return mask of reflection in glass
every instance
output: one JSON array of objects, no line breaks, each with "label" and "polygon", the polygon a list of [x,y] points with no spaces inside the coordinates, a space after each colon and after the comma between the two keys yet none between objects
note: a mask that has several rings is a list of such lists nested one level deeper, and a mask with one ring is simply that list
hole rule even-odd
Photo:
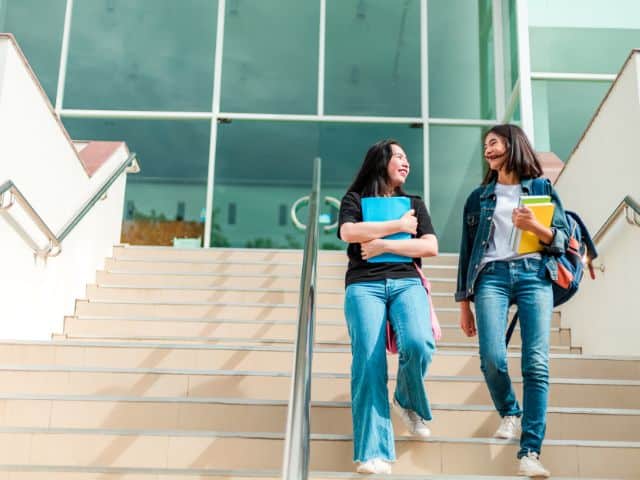
[{"label": "reflection in glass", "polygon": [[141,166],[141,173],[127,176],[122,242],[134,244],[171,245],[175,238],[203,238],[204,219],[210,126],[210,121],[108,120],[65,119],[64,123],[72,138],[117,141],[125,141],[131,151],[137,153]]},{"label": "reflection in glass", "polygon": [[64,108],[211,111],[217,6],[217,0],[204,2],[197,0],[95,0],[74,2]]},{"label": "reflection in glass", "polygon": [[475,3],[464,0],[428,0],[429,98],[430,116],[440,118],[459,118],[490,119],[495,118],[495,94],[492,15],[491,0],[479,0]]},{"label": "reflection in glass", "polygon": [[532,82],[534,114],[535,149],[542,151],[553,151],[561,160],[566,161],[608,90],[610,86],[610,82],[543,81],[537,80]]},{"label": "reflection in glass", "polygon": [[465,201],[470,192],[481,183],[485,163],[483,157],[483,129],[478,127],[467,127],[431,126],[430,131],[430,173],[431,209],[434,226],[438,235],[440,252],[459,252],[462,222],[462,214]]},{"label": "reflection in glass", "polygon": [[418,0],[406,0],[394,2],[384,2],[361,0],[328,0],[327,6],[325,110],[326,114],[357,115],[397,116],[417,117],[421,115],[420,106],[420,4]]},{"label": "reflection in glass", "polygon": [[[308,194],[311,186],[312,164],[314,157],[319,156],[323,159],[321,197],[331,196],[340,200],[353,179],[369,146],[381,139],[393,137],[404,146],[411,163],[411,173],[407,186],[408,193],[422,194],[423,171],[422,166],[422,131],[405,125],[378,125],[254,122],[235,121],[230,124],[219,124],[214,195],[214,229],[211,235],[215,245],[228,245],[240,247],[285,248],[301,248],[305,234],[295,229],[288,216],[290,208],[296,200]],[[322,232],[320,238],[321,249],[340,249],[345,247],[334,232]],[[219,216],[231,202],[237,202],[237,221],[233,226],[220,221]],[[325,220],[335,222],[337,214],[336,209],[323,203],[321,210]],[[299,211],[299,219],[305,224],[307,212],[305,207]],[[248,143],[247,138],[256,140]],[[284,222],[283,211],[287,216]]]},{"label": "reflection in glass", "polygon": [[44,89],[52,104],[55,103],[62,39],[63,34],[66,0],[49,0],[45,2],[38,0],[0,0],[0,32],[12,33],[26,57]]},{"label": "reflection in glass", "polygon": [[226,5],[225,34],[222,75],[221,111],[229,112],[297,114],[316,114],[317,106],[319,19],[319,1],[279,0],[275,9],[274,3],[262,0],[227,0]]}]

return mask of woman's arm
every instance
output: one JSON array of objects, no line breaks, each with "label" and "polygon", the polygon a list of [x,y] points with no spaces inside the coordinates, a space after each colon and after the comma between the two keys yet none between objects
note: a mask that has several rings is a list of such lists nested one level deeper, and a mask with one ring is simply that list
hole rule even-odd
[{"label": "woman's arm", "polygon": [[405,232],[411,234],[416,234],[417,228],[417,219],[415,215],[415,211],[411,209],[398,220],[379,222],[359,222],[355,223],[351,222],[344,223],[340,228],[340,238],[347,243],[362,243],[367,242],[400,232]]},{"label": "woman's arm", "polygon": [[417,258],[437,256],[438,252],[438,242],[436,236],[432,234],[426,234],[419,238],[402,240],[394,240],[376,239],[366,242],[361,243],[361,250],[362,258],[366,260],[384,253],[392,253],[413,258]]}]

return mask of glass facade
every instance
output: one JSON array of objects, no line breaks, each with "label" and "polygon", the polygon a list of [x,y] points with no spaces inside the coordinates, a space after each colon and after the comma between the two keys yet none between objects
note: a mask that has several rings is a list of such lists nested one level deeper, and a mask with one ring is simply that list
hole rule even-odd
[{"label": "glass facade", "polygon": [[[245,0],[76,0],[65,24],[66,0],[0,0],[0,29],[14,34],[53,104],[56,100],[59,75],[64,68],[63,103],[57,106],[73,139],[123,140],[138,154],[143,172],[128,177],[125,205],[123,242],[172,244],[175,238],[200,238],[204,245],[299,249],[304,239],[289,217],[292,204],[309,192],[313,157],[323,158],[322,196],[341,199],[370,145],[381,138],[396,138],[406,149],[413,169],[406,190],[425,197],[444,253],[458,250],[463,199],[483,177],[482,136],[485,127],[509,119],[529,126],[537,148],[567,158],[609,86],[612,74],[616,74],[632,47],[640,47],[640,8],[635,0],[618,0],[615,10],[604,0]],[[517,19],[524,13],[528,20],[529,51],[523,51]],[[531,88],[519,89],[523,58],[530,59]],[[343,248],[334,231],[321,233],[322,248]],[[336,221],[336,207],[325,204],[322,208],[324,226]],[[61,59],[64,34],[69,38],[68,55]],[[524,106],[528,98],[533,103],[533,117]],[[575,79],[575,73],[601,75]]]},{"label": "glass facade", "polygon": [[529,0],[529,33],[531,68],[533,73],[532,94],[534,117],[535,147],[542,151],[554,151],[563,161],[567,160],[609,88],[613,79],[623,65],[632,49],[640,47],[640,3],[634,0],[617,0],[615,4],[597,0]]}]

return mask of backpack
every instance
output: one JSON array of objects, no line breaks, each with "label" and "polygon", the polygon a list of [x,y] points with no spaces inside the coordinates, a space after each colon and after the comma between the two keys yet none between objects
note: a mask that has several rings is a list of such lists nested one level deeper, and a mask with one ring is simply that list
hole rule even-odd
[{"label": "backpack", "polygon": [[[598,255],[595,245],[589,232],[577,213],[570,211],[565,211],[565,216],[569,229],[569,238],[567,250],[561,256],[557,257],[558,271],[558,279],[552,281],[553,297],[553,306],[562,305],[575,295],[583,276],[585,266],[589,268],[590,277],[595,280],[595,274],[592,262]],[[516,312],[508,327],[506,334],[506,344],[508,344],[518,319],[518,312]]]}]

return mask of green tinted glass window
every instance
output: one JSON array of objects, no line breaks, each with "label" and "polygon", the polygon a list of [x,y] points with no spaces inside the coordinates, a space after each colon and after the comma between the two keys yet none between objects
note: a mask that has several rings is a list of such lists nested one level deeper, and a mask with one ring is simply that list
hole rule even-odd
[{"label": "green tinted glass window", "polygon": [[532,71],[551,72],[604,73],[616,73],[620,70],[632,49],[640,46],[640,29],[561,28],[545,28],[531,27],[530,32],[531,64]]},{"label": "green tinted glass window", "polygon": [[[253,247],[301,248],[305,235],[294,228],[290,220],[282,222],[280,218],[283,204],[288,217],[292,204],[298,199],[308,194],[311,186],[312,164],[314,158],[319,155],[323,161],[321,195],[341,199],[363,161],[367,148],[380,139],[393,137],[404,146],[411,163],[411,173],[406,187],[409,193],[422,194],[423,171],[422,166],[422,131],[403,125],[386,125],[244,122],[219,125],[214,196],[214,213],[212,239],[214,244]],[[320,240],[321,248],[344,248],[334,232],[323,231]],[[333,223],[337,217],[337,209],[323,204],[324,219]],[[228,213],[230,203],[235,203],[235,223],[229,222]],[[306,221],[306,212],[304,208],[300,212],[300,221]],[[260,139],[260,141],[247,142],[247,138]]]},{"label": "green tinted glass window", "polygon": [[128,175],[124,208],[123,241],[130,243],[171,245],[174,238],[203,238],[203,229],[209,149],[210,121],[191,121],[66,119],[64,123],[73,138],[118,141],[125,141],[131,151],[136,152],[141,166],[141,173]]},{"label": "green tinted glass window", "polygon": [[565,162],[592,118],[610,86],[609,82],[578,82],[556,81],[532,81],[534,112],[534,126],[536,149],[543,151],[552,151]]},{"label": "green tinted glass window", "polygon": [[211,111],[217,6],[217,1],[187,0],[96,0],[74,2],[64,106],[68,108]]},{"label": "green tinted glass window", "polygon": [[483,129],[476,127],[465,127],[431,126],[430,131],[430,172],[431,208],[434,225],[439,239],[439,247],[441,252],[459,252],[462,227],[462,214],[465,201],[470,192],[481,183],[484,170],[483,147]]},{"label": "green tinted glass window", "polygon": [[504,53],[504,68],[505,78],[506,98],[508,99],[516,83],[519,76],[517,31],[516,14],[516,9],[515,0],[502,0],[503,37]]},{"label": "green tinted glass window", "polygon": [[41,0],[0,0],[0,31],[13,34],[52,103],[55,103],[64,21],[66,0],[49,0],[45,2]]},{"label": "green tinted glass window", "polygon": [[329,114],[354,115],[401,116],[421,117],[420,98],[420,4],[418,0],[407,0],[400,2],[384,2],[360,0],[328,0],[327,6],[326,61],[325,112]]},{"label": "green tinted glass window", "polygon": [[230,112],[301,114],[317,113],[317,102],[319,22],[319,1],[279,0],[275,9],[274,3],[261,0],[228,0],[226,4],[226,14],[222,85],[221,111]]},{"label": "green tinted glass window", "polygon": [[495,85],[494,76],[492,12],[490,0],[480,0],[476,2],[469,2],[465,0],[429,0],[428,7],[429,100],[430,116],[440,118],[466,118],[489,119],[495,117]]}]

